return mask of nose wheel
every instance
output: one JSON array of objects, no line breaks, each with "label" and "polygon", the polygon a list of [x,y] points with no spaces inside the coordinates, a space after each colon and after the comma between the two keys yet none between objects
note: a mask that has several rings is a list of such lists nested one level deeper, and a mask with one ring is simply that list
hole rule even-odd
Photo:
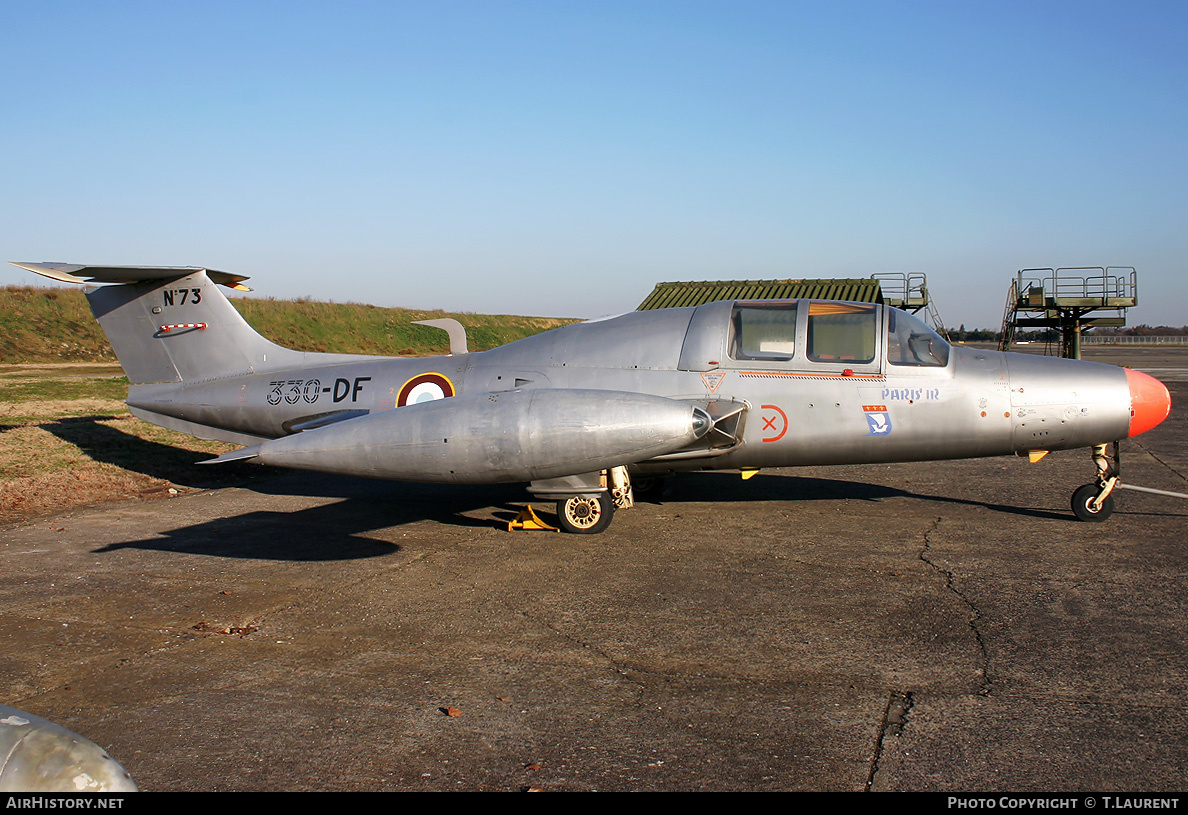
[{"label": "nose wheel", "polygon": [[1103,498],[1098,498],[1102,488],[1096,483],[1090,483],[1082,486],[1075,491],[1072,498],[1072,509],[1078,520],[1089,522],[1102,522],[1111,516],[1114,510],[1114,499],[1112,495],[1108,495]]},{"label": "nose wheel", "polygon": [[1118,442],[1114,441],[1113,457],[1107,454],[1107,444],[1093,446],[1093,460],[1097,470],[1097,478],[1095,482],[1084,485],[1075,491],[1071,501],[1073,513],[1079,520],[1089,522],[1103,522],[1111,516],[1114,510],[1114,499],[1112,493],[1118,484],[1119,477],[1120,461]]}]

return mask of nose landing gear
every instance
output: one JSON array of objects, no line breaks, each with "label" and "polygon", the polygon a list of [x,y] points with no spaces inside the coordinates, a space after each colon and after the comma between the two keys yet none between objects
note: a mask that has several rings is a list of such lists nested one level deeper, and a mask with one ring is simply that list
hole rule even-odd
[{"label": "nose landing gear", "polygon": [[1094,445],[1092,456],[1098,473],[1095,482],[1084,485],[1077,489],[1072,496],[1072,510],[1079,520],[1089,522],[1103,522],[1112,515],[1114,508],[1113,490],[1118,486],[1120,467],[1119,445],[1116,440],[1113,444],[1113,456],[1107,454],[1107,444]]}]

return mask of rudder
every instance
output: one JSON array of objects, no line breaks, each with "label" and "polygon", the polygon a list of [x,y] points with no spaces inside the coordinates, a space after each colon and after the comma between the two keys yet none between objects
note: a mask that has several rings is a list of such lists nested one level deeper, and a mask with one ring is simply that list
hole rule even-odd
[{"label": "rudder", "polygon": [[15,263],[21,267],[62,281],[112,283],[120,285],[88,286],[85,292],[92,310],[108,338],[131,384],[176,383],[243,374],[286,363],[299,364],[304,354],[275,345],[254,331],[217,287],[216,282],[246,290],[239,282],[247,278],[203,269],[175,267],[100,267]]}]

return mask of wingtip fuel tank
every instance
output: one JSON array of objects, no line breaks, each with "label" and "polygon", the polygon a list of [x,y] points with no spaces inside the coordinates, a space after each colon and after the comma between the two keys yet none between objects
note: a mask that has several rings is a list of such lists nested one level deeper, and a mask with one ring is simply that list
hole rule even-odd
[{"label": "wingtip fuel tank", "polygon": [[40,717],[0,704],[0,781],[0,792],[110,793],[135,792],[139,789],[125,768],[98,745],[70,730]]},{"label": "wingtip fuel tank", "polygon": [[709,417],[699,408],[684,401],[638,393],[575,389],[540,389],[459,396],[407,406],[265,442],[254,449],[259,463],[400,480],[454,483],[490,483],[496,481],[532,481],[606,469],[668,453],[702,437],[712,425]]}]

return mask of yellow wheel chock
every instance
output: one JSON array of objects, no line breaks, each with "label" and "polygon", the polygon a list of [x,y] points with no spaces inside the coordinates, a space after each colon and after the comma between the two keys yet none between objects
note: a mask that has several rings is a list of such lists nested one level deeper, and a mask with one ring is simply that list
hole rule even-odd
[{"label": "yellow wheel chock", "polygon": [[508,532],[512,531],[516,529],[533,530],[545,530],[549,531],[560,532],[558,528],[549,525],[543,522],[534,512],[531,505],[526,505],[517,516],[517,517],[508,523]]}]

